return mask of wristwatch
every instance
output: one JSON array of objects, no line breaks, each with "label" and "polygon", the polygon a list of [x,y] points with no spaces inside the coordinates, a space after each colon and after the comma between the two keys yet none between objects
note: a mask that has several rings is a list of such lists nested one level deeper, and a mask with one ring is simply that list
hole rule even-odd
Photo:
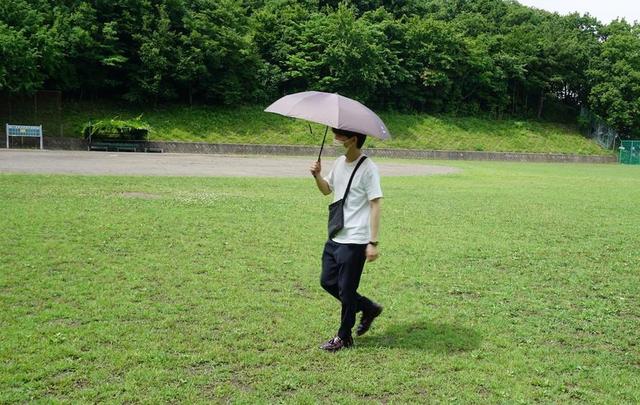
[{"label": "wristwatch", "polygon": [[378,241],[369,241],[368,245],[369,244],[377,247],[379,243]]}]

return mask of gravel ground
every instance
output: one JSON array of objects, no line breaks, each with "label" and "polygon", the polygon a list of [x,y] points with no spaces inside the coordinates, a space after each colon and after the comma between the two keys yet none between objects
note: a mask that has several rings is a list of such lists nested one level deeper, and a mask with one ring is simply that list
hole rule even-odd
[{"label": "gravel ground", "polygon": [[[117,153],[105,152],[30,150],[0,149],[0,172],[7,173],[71,174],[90,175],[133,175],[156,176],[211,176],[234,177],[299,177],[310,176],[308,169],[314,159],[310,157],[254,156],[235,156],[204,154],[176,154],[168,153],[156,154],[123,152]],[[379,168],[382,176],[418,176],[447,174],[461,172],[459,168],[444,166],[390,162],[377,157],[375,161]],[[323,162],[323,173],[326,173],[333,163],[334,158],[325,158]]]}]

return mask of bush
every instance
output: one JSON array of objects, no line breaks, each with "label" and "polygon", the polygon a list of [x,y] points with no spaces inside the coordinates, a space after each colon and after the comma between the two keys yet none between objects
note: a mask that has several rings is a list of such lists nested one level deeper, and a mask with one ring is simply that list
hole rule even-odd
[{"label": "bush", "polygon": [[146,122],[142,121],[141,116],[128,120],[121,120],[117,118],[101,120],[94,122],[90,122],[84,125],[83,130],[84,139],[106,139],[129,140],[146,140],[150,127]]}]

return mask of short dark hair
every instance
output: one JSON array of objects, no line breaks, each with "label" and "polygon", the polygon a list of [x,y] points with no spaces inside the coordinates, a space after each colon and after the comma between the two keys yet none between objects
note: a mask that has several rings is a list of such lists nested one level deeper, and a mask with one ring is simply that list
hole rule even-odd
[{"label": "short dark hair", "polygon": [[349,138],[353,137],[357,137],[357,146],[359,149],[363,146],[366,139],[366,135],[364,134],[352,131],[334,128],[332,128],[332,132],[335,134],[341,135]]}]

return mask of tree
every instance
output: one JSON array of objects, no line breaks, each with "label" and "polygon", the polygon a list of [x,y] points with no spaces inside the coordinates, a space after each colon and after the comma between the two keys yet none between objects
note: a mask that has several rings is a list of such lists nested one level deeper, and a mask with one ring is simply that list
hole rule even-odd
[{"label": "tree", "polygon": [[0,91],[15,94],[30,94],[38,90],[42,85],[44,78],[39,69],[38,60],[38,51],[31,45],[29,40],[20,32],[0,22]]},{"label": "tree", "polygon": [[465,57],[467,53],[466,44],[463,37],[454,31],[453,26],[449,23],[428,18],[414,17],[406,20],[405,29],[405,52],[402,56],[404,64],[410,75],[411,79],[405,88],[406,95],[414,102],[414,106],[421,110],[426,109],[438,111],[444,111],[451,110],[462,98],[462,92],[456,81],[461,78],[468,67]]},{"label": "tree", "polygon": [[620,133],[627,137],[640,135],[640,27],[628,24],[624,19],[613,22],[602,30],[602,42],[599,56],[597,57],[588,73],[593,85],[589,98],[592,109],[595,113],[605,118],[608,123]]},{"label": "tree", "polygon": [[322,49],[320,56],[321,74],[317,79],[315,84],[322,90],[340,92],[365,102],[372,100],[377,92],[383,89],[388,89],[395,80],[394,75],[396,69],[400,69],[398,56],[387,47],[387,37],[384,30],[386,24],[392,17],[382,9],[376,12],[367,12],[360,18],[356,18],[356,9],[343,3],[334,12],[327,15],[324,29],[318,30]]},{"label": "tree", "polygon": [[173,68],[177,63],[176,56],[176,34],[172,28],[172,22],[165,6],[161,4],[156,6],[154,10],[144,15],[142,28],[139,33],[133,35],[133,38],[139,42],[139,66],[134,75],[134,85],[126,95],[129,100],[140,101],[150,97],[157,103],[159,98],[164,99],[171,99],[176,97],[175,87],[171,81]]},{"label": "tree", "polygon": [[255,102],[264,98],[263,82],[265,73],[264,63],[259,54],[250,31],[250,22],[242,3],[236,0],[194,0],[190,2],[183,21],[184,29],[179,39],[180,45],[178,53],[180,60],[177,64],[178,70],[174,76],[183,88],[187,88],[190,98],[195,93],[203,99],[218,103],[230,104]]}]

